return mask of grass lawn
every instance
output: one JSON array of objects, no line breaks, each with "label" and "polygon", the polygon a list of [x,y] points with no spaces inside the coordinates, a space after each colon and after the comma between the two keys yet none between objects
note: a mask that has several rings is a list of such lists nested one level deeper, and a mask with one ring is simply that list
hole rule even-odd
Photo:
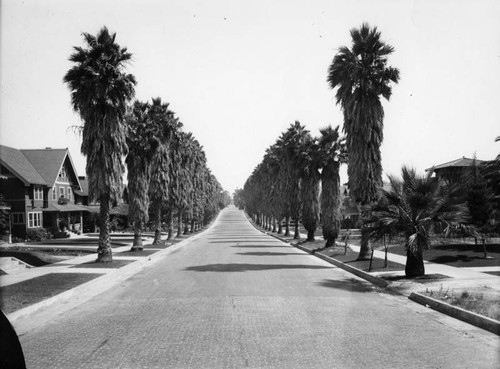
[{"label": "grass lawn", "polygon": [[35,267],[38,267],[54,263],[81,256],[87,255],[89,252],[77,250],[62,250],[58,249],[48,250],[37,250],[26,248],[21,249],[15,248],[5,250],[0,250],[0,257],[14,257],[22,261]]},{"label": "grass lawn", "polygon": [[44,300],[89,281],[102,275],[102,274],[57,273],[52,273],[11,285],[0,287],[0,307],[4,313],[8,314],[12,312],[31,305]]},{"label": "grass lawn", "polygon": [[[433,246],[428,250],[424,250],[424,259],[427,261],[440,264],[444,264],[456,267],[477,267],[500,266],[500,244],[491,244],[487,245],[488,255],[492,257],[491,259],[485,259],[483,256],[482,246],[478,245],[462,244],[449,244],[447,245],[437,245]],[[406,249],[402,246],[390,246],[389,252],[401,255],[406,255]]]},{"label": "grass lawn", "polygon": [[[357,261],[358,253],[347,247],[347,254],[344,254],[344,246],[336,246],[332,248],[329,248],[321,252],[325,255],[329,256],[344,263],[364,271],[369,271],[370,265],[370,261]],[[400,271],[404,270],[404,265],[389,261],[387,267],[385,267],[385,261],[381,258],[373,257],[371,272],[392,271]],[[310,250],[314,250],[323,247],[325,243],[323,239],[318,239],[314,242],[301,242],[300,246],[304,247]]]},{"label": "grass lawn", "polygon": [[493,319],[500,320],[500,298],[498,293],[481,292],[481,293],[465,290],[451,290],[442,288],[438,290],[426,290],[425,294],[432,298],[440,300],[452,305],[462,308]]}]

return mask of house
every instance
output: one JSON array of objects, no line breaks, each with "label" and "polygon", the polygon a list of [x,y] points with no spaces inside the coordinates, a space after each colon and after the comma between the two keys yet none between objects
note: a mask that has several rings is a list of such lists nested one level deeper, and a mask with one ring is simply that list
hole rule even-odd
[{"label": "house", "polygon": [[0,176],[4,178],[0,182],[0,193],[4,195],[6,202],[11,206],[11,233],[15,236],[24,238],[28,231],[38,229],[42,227],[56,232],[67,227],[71,230],[82,230],[83,213],[89,211],[83,204],[83,196],[77,195],[83,191],[68,149],[54,149],[50,148],[30,150],[22,150],[0,145]]},{"label": "house", "polygon": [[440,180],[442,180],[448,183],[458,183],[470,174],[471,174],[475,166],[479,166],[485,161],[463,157],[458,159],[442,164],[434,166],[425,170],[427,172],[435,173],[436,177]]}]

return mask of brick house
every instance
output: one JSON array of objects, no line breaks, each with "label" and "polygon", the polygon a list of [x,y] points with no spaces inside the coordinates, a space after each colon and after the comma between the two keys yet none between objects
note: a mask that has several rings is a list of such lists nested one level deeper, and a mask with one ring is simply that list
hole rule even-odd
[{"label": "brick house", "polygon": [[83,213],[89,211],[83,204],[85,195],[78,177],[68,149],[50,149],[22,150],[0,145],[0,176],[4,179],[0,180],[0,191],[11,208],[11,233],[15,236],[24,238],[29,230],[42,228],[46,228],[55,232],[63,227],[67,227],[71,230],[78,230],[82,228],[83,218]]}]

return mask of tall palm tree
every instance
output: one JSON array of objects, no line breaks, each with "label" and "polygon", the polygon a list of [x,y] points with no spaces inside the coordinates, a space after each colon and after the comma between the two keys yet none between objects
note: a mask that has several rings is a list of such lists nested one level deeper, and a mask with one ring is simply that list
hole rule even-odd
[{"label": "tall palm tree", "polygon": [[94,199],[98,199],[100,203],[100,230],[97,262],[112,262],[112,255],[109,232],[109,202],[117,200],[122,192],[122,177],[125,169],[121,159],[127,154],[126,133],[124,118],[128,102],[133,98],[135,91],[134,87],[136,83],[134,76],[126,73],[124,69],[127,62],[131,60],[132,54],[115,42],[116,33],[109,33],[108,28],[104,27],[94,36],[88,33],[83,34],[86,48],[74,47],[74,52],[69,59],[74,64],[66,74],[63,79],[71,91],[71,103],[73,108],[80,116],[83,122],[82,129],[82,141],[81,152],[87,157],[86,172],[89,178],[89,196]]},{"label": "tall palm tree", "polygon": [[151,129],[151,125],[148,118],[148,112],[150,107],[149,103],[136,101],[131,112],[127,118],[127,138],[128,154],[125,160],[127,167],[128,190],[129,198],[129,221],[133,224],[134,232],[134,238],[132,251],[143,250],[142,237],[142,232],[143,226],[148,220],[148,215],[149,199],[148,192],[151,170],[151,162],[154,152],[158,146],[158,142],[157,137]]},{"label": "tall palm tree", "polygon": [[339,129],[338,125],[334,130],[330,125],[320,130],[320,136],[318,140],[320,166],[322,167],[321,178],[321,196],[320,200],[321,206],[321,220],[323,237],[326,241],[325,248],[334,246],[340,230],[340,177],[339,172],[341,163],[345,163],[347,156],[345,150],[345,140],[339,137]]},{"label": "tall palm tree", "polygon": [[169,185],[171,181],[171,177],[170,156],[169,151],[175,132],[178,128],[178,121],[174,113],[169,108],[169,104],[164,102],[159,98],[153,99],[149,112],[150,123],[158,139],[158,146],[154,153],[151,163],[151,177],[149,187],[149,195],[151,202],[151,210],[153,217],[153,226],[155,233],[153,244],[157,245],[161,243],[162,209],[169,196]]},{"label": "tall palm tree", "polygon": [[295,164],[299,171],[301,189],[302,211],[302,223],[307,232],[307,237],[306,241],[311,242],[315,241],[314,233],[319,225],[320,217],[320,185],[321,175],[319,170],[320,166],[318,146],[316,142],[308,132],[303,139],[302,145],[296,155]]},{"label": "tall palm tree", "polygon": [[[382,180],[382,172],[380,148],[383,140],[383,124],[384,112],[381,101],[380,96],[388,100],[392,93],[391,83],[397,83],[399,79],[399,70],[387,65],[388,57],[394,50],[392,46],[382,41],[380,33],[376,27],[372,28],[364,22],[359,29],[354,28],[350,32],[352,39],[352,48],[340,47],[329,68],[327,80],[332,89],[337,88],[336,100],[343,110],[344,120],[343,130],[346,134],[346,143],[349,156],[348,172],[350,193],[358,204],[365,207],[378,200]],[[358,259],[367,259],[371,252],[368,236],[369,230],[365,227],[362,231],[362,240],[360,253]]]},{"label": "tall palm tree", "polygon": [[281,136],[280,139],[282,147],[283,159],[283,165],[286,172],[284,178],[287,185],[284,189],[290,216],[295,221],[294,239],[299,239],[299,231],[298,227],[301,216],[302,203],[300,185],[300,168],[297,164],[297,159],[300,155],[300,151],[304,147],[304,143],[307,138],[309,131],[305,129],[305,126],[301,125],[299,121],[295,121]]},{"label": "tall palm tree", "polygon": [[417,175],[414,169],[402,167],[402,180],[392,176],[389,177],[391,188],[387,191],[383,191],[381,200],[378,204],[373,206],[369,224],[371,225],[370,238],[374,240],[379,240],[386,236],[402,235],[405,239],[405,246],[407,250],[407,257],[405,269],[406,276],[410,278],[421,276],[425,274],[425,269],[423,259],[423,250],[430,247],[429,236],[433,226],[440,225],[435,229],[442,229],[445,234],[465,227],[461,224],[466,220],[466,205],[457,203],[457,197],[453,195],[454,188],[444,185],[429,173],[426,177]]}]

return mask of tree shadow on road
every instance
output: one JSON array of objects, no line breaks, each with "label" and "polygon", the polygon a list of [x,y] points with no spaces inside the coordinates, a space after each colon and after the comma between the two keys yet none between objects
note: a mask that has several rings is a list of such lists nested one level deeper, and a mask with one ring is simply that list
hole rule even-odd
[{"label": "tree shadow on road", "polygon": [[240,255],[259,256],[283,256],[287,255],[300,256],[309,256],[308,254],[302,253],[295,253],[277,252],[241,252],[236,254]]},{"label": "tree shadow on road", "polygon": [[279,244],[275,241],[269,240],[261,240],[247,239],[249,240],[243,239],[235,239],[231,240],[225,239],[226,240],[209,241],[209,243],[221,244],[222,243],[264,243],[273,244]]},{"label": "tree shadow on road", "polygon": [[354,279],[342,280],[334,280],[326,279],[321,282],[318,282],[317,285],[325,287],[339,289],[347,291],[356,292],[374,292],[375,287],[368,285],[363,284],[358,281]]},{"label": "tree shadow on road", "polygon": [[211,264],[188,267],[184,269],[189,271],[206,272],[234,272],[257,271],[271,270],[290,269],[331,269],[331,267],[327,266],[308,265],[296,264],[258,264],[236,263],[230,263],[228,264]]},{"label": "tree shadow on road", "polygon": [[267,245],[237,245],[231,246],[229,247],[242,248],[284,248],[289,249],[289,247],[279,244],[269,244]]}]

